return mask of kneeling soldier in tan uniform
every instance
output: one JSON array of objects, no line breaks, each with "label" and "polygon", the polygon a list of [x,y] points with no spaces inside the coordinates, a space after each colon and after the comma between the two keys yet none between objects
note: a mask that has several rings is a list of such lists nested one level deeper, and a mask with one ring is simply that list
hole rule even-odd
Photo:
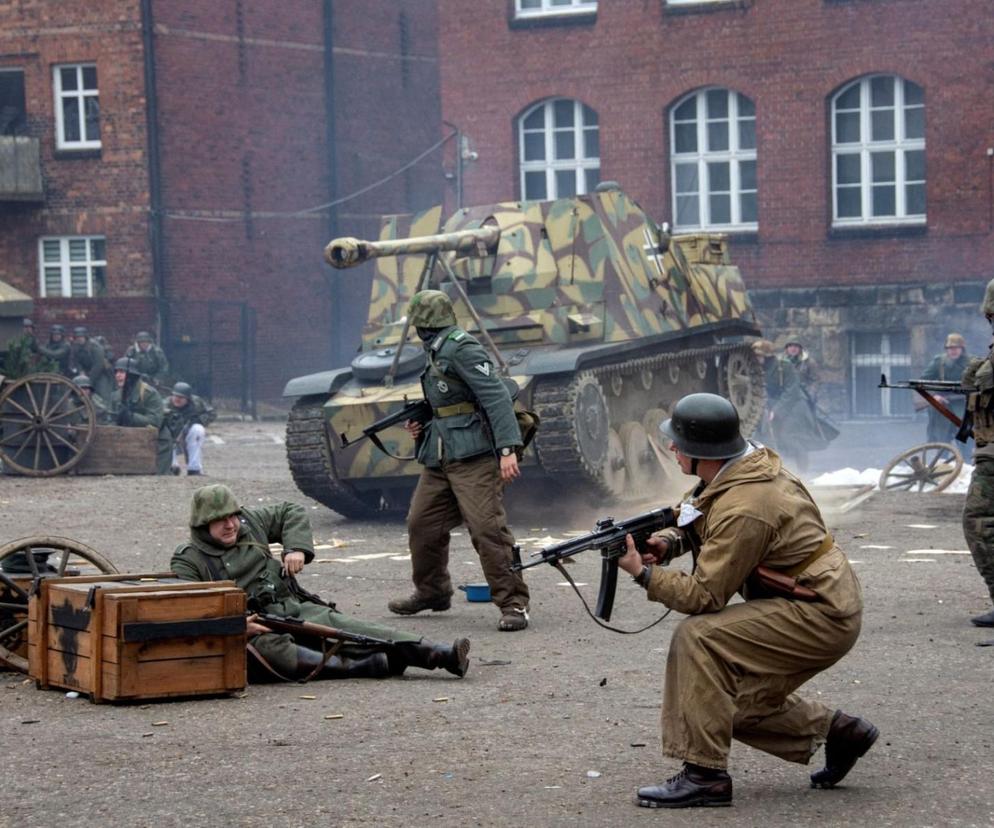
[{"label": "kneeling soldier in tan uniform", "polygon": [[[862,600],[860,585],[846,557],[827,533],[820,511],[800,481],[784,469],[777,454],[740,436],[738,413],[729,401],[714,394],[692,394],[681,399],[660,427],[684,472],[702,480],[679,508],[678,527],[669,538],[651,538],[649,554],[639,555],[633,543],[618,564],[646,589],[649,598],[687,615],[673,634],[668,653],[662,713],[663,753],[684,761],[683,771],[662,784],[638,789],[637,801],[643,808],[730,805],[733,785],[726,769],[732,737],[788,761],[806,764],[821,744],[826,743],[826,766],[810,776],[812,787],[832,787],[842,779],[879,736],[874,725],[794,694],[795,689],[839,660],[854,645],[861,627]],[[694,554],[693,572],[670,570],[657,565],[688,549]],[[729,604],[737,591],[746,601]],[[761,579],[756,567],[767,567]]]},{"label": "kneeling soldier in tan uniform", "polygon": [[450,532],[461,523],[466,524],[490,588],[491,598],[502,612],[498,628],[506,632],[527,628],[529,592],[520,573],[511,572],[513,537],[509,529],[502,500],[503,486],[519,476],[517,450],[523,445],[510,393],[496,372],[488,354],[476,339],[458,327],[449,296],[438,290],[425,290],[413,296],[408,311],[410,324],[416,328],[426,350],[429,364],[420,378],[424,394],[434,413],[426,428],[409,421],[405,426],[416,440],[416,454],[423,467],[407,517],[415,593],[407,598],[390,601],[387,607],[396,614],[409,615],[425,610],[448,611],[453,590],[448,570]]}]

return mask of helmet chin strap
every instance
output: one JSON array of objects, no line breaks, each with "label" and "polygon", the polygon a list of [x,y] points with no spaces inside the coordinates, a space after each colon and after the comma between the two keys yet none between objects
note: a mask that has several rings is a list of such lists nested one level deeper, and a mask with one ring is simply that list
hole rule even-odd
[{"label": "helmet chin strap", "polygon": [[697,476],[697,473],[699,458],[693,457],[690,469],[691,475]]}]

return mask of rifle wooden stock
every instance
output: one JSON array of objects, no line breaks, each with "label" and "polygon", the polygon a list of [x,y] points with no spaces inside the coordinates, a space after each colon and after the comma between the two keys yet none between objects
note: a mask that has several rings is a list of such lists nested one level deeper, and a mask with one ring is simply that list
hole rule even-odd
[{"label": "rifle wooden stock", "polygon": [[319,638],[332,639],[366,648],[383,648],[393,646],[393,641],[363,635],[349,632],[336,628],[294,618],[265,613],[253,613],[257,622],[275,632],[309,636]]}]

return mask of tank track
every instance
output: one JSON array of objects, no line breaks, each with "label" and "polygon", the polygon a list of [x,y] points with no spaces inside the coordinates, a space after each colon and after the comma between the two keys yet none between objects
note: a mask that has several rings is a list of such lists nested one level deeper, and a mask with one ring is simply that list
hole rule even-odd
[{"label": "tank track", "polygon": [[358,519],[376,518],[380,512],[361,499],[348,485],[337,479],[330,451],[325,424],[321,409],[322,397],[304,397],[297,401],[291,410],[288,418],[285,443],[288,462],[293,480],[302,493],[346,517]]},{"label": "tank track", "polygon": [[[750,435],[760,423],[765,407],[765,385],[761,365],[753,356],[750,346],[746,343],[722,343],[715,345],[669,352],[598,367],[555,380],[542,381],[537,385],[532,402],[542,422],[535,448],[542,468],[547,474],[585,480],[597,496],[614,496],[602,480],[600,467],[584,455],[575,426],[577,395],[584,376],[591,377],[608,389],[614,377],[634,377],[645,370],[664,377],[673,365],[681,371],[695,371],[695,363],[703,359],[711,373],[716,357],[727,357],[734,353],[741,353],[750,359],[750,376],[755,393],[750,393],[745,406],[739,411],[743,434]],[[727,393],[720,365],[717,378],[718,393]],[[699,378],[700,390],[708,390],[714,379]]]}]

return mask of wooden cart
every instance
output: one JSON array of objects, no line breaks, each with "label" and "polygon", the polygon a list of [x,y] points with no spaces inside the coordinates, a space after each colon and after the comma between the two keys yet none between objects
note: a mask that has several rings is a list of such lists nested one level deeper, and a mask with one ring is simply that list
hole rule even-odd
[{"label": "wooden cart", "polygon": [[56,476],[72,471],[77,474],[154,474],[156,470],[156,447],[158,432],[153,427],[127,428],[97,424],[97,413],[89,398],[74,382],[59,374],[37,373],[12,381],[0,380],[0,463],[4,473],[38,477]]}]

